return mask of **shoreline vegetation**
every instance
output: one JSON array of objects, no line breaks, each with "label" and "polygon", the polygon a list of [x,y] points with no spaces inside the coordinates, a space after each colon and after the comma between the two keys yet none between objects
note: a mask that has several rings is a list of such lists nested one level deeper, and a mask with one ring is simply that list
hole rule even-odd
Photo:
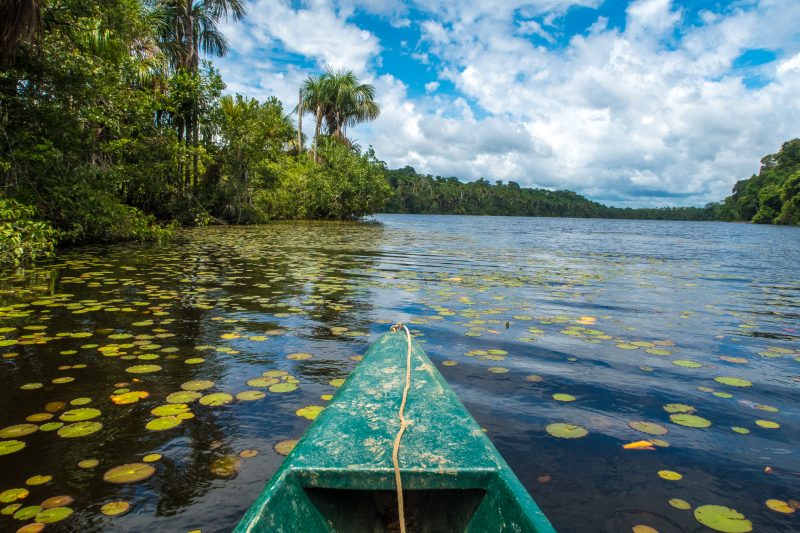
[{"label": "shoreline vegetation", "polygon": [[299,89],[297,105],[286,106],[274,96],[262,101],[239,95],[223,95],[226,84],[207,57],[224,56],[229,47],[218,25],[247,16],[243,0],[109,0],[101,5],[75,0],[45,0],[41,2],[6,2],[0,9],[0,156],[0,265],[14,267],[54,255],[57,244],[169,239],[178,225],[249,224],[281,219],[355,220],[376,212],[744,221],[800,225],[800,139],[785,143],[778,153],[763,158],[760,173],[737,183],[728,199],[702,207],[618,208],[599,204],[573,192],[522,188],[516,182],[463,181],[420,174],[410,167],[390,171],[370,147],[364,149],[347,138],[348,130],[381,114],[372,85],[361,83],[350,70],[329,70],[307,79]]}]

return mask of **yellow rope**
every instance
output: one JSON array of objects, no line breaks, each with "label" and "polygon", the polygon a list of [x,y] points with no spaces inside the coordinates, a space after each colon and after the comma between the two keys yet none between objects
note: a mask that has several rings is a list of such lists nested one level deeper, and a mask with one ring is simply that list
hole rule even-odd
[{"label": "yellow rope", "polygon": [[411,424],[405,417],[405,408],[411,383],[411,356],[412,352],[411,335],[407,327],[401,323],[397,323],[391,329],[394,333],[404,328],[407,339],[407,346],[406,369],[405,385],[399,412],[400,427],[394,441],[392,456],[393,461],[398,503],[398,517],[401,533],[406,533],[406,526],[405,522],[403,493],[399,462],[399,449],[401,440],[406,427]]}]

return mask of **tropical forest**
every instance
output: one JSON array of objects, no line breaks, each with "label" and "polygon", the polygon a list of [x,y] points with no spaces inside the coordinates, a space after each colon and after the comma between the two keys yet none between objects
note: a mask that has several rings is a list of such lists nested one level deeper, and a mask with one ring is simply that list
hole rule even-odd
[{"label": "tropical forest", "polygon": [[0,251],[4,263],[16,264],[51,254],[56,244],[137,239],[166,239],[177,225],[250,224],[279,219],[357,219],[378,212],[406,213],[745,221],[782,224],[798,224],[799,140],[787,142],[777,154],[764,157],[759,175],[737,183],[729,199],[702,207],[618,208],[605,206],[572,192],[525,188],[512,181],[506,183],[419,174],[411,166],[390,171],[373,151],[349,140],[346,130],[380,115],[374,87],[361,81],[350,71],[329,69],[304,81],[297,102],[284,103],[273,97],[263,101],[230,92],[211,60],[228,52],[229,44],[217,26],[225,19],[239,20],[247,14],[244,0],[184,4],[135,0],[100,2],[13,2],[5,9],[0,77],[3,142],[0,151],[2,237]]}]

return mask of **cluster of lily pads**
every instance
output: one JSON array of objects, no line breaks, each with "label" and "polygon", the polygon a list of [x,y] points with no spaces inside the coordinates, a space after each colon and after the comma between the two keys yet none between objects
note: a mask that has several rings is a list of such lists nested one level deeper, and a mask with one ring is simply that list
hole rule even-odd
[{"label": "cluster of lily pads", "polygon": [[[460,291],[451,289],[437,294],[448,297],[427,305],[438,314],[411,322],[426,324],[432,319],[449,321],[466,328],[464,335],[468,337],[494,337],[505,346],[509,344],[503,337],[514,331],[516,341],[524,343],[542,343],[557,333],[578,341],[594,344],[608,342],[623,352],[642,351],[644,357],[667,358],[680,350],[674,341],[663,339],[636,339],[616,333],[611,335],[597,328],[597,324],[612,317],[519,314],[529,309],[524,305],[497,306],[497,301],[504,300],[493,295],[493,302],[480,301],[480,293],[464,295]],[[713,372],[709,379],[724,389],[718,390],[705,384],[696,389],[722,399],[734,399],[737,391],[754,386],[750,380],[739,376],[712,374],[721,366],[750,364],[750,359],[741,356],[721,355],[717,364],[680,357],[669,362],[675,367],[688,370],[704,369]],[[718,505],[699,505],[694,511],[694,519],[714,530],[725,532],[752,531],[752,523],[734,509]],[[692,406],[681,403],[664,404],[666,422],[696,430],[706,430],[715,424]],[[647,449],[670,446],[669,442],[661,438],[671,430],[660,421],[632,420],[627,423],[631,429],[647,435]],[[551,436],[562,439],[579,439],[589,435],[589,429],[578,424],[561,420],[546,424],[544,429]],[[733,434],[747,435],[755,429],[772,430],[781,428],[780,422],[756,415],[728,428]],[[800,350],[771,345],[756,352],[757,357],[769,359],[788,358],[800,363]],[[510,356],[507,350],[496,348],[472,348],[463,355],[476,360],[502,361]],[[764,505],[773,511],[786,514],[793,514],[800,506],[796,500],[768,499]],[[742,399],[736,403],[766,413],[779,413],[778,407]],[[580,398],[566,392],[552,393],[552,399],[558,402],[580,405]],[[669,503],[675,509],[688,510],[693,506],[680,498],[672,498]],[[667,470],[658,473],[663,479],[680,480],[683,475]],[[485,370],[498,374],[506,374],[511,370],[505,367],[487,366]],[[522,378],[529,382],[540,383],[546,380],[538,375],[528,375]],[[448,359],[441,362],[444,367],[458,366],[458,360]],[[646,372],[656,371],[650,364],[642,364],[639,369]],[[569,356],[565,359],[570,362],[578,361],[577,357]],[[459,284],[465,281],[464,277],[454,278]],[[457,302],[467,307],[461,307],[447,302]],[[692,314],[685,312],[680,317],[687,318]]]},{"label": "cluster of lily pads", "polygon": [[[748,340],[747,348],[715,357],[693,351],[667,336],[696,315],[687,309],[667,318],[675,323],[657,331],[635,327],[603,311],[596,316],[582,304],[604,298],[604,283],[618,273],[628,273],[624,258],[601,257],[602,271],[565,263],[528,264],[490,270],[464,265],[429,271],[400,268],[389,270],[360,251],[382,239],[344,225],[321,237],[314,229],[298,237],[294,230],[242,230],[197,232],[177,251],[144,251],[135,262],[123,250],[109,257],[69,255],[53,268],[61,271],[55,283],[47,272],[30,271],[24,277],[13,278],[0,311],[0,357],[10,365],[41,355],[45,364],[14,387],[13,397],[41,400],[41,413],[12,413],[14,423],[0,430],[0,462],[23,456],[31,434],[48,434],[75,442],[90,442],[110,426],[111,414],[144,408],[150,417],[138,427],[142,434],[169,443],[206,410],[220,417],[236,406],[284,393],[303,402],[283,408],[285,416],[313,420],[333,396],[327,392],[308,406],[309,382],[320,382],[301,368],[315,358],[305,340],[318,337],[362,351],[368,334],[385,331],[395,313],[372,309],[374,291],[389,291],[399,311],[415,306],[407,322],[422,339],[439,331],[456,331],[468,349],[446,352],[442,365],[455,373],[469,366],[496,383],[520,382],[555,408],[552,416],[544,417],[537,430],[555,446],[569,447],[602,431],[580,416],[587,397],[565,385],[551,386],[555,375],[520,370],[516,363],[539,347],[565,354],[558,363],[582,363],[581,349],[591,348],[614,364],[621,360],[651,375],[680,376],[698,380],[697,390],[711,401],[729,401],[737,425],[720,424],[707,404],[675,396],[658,415],[641,413],[619,421],[617,431],[630,440],[644,439],[650,449],[666,448],[672,435],[722,431],[741,439],[750,432],[779,434],[787,425],[779,408],[747,394],[765,388],[755,373],[743,371],[759,364],[793,365],[800,357],[795,340]],[[70,518],[71,496],[39,493],[18,498],[20,491],[47,491],[46,476],[31,471],[33,484],[23,487],[0,487],[0,500],[16,495],[2,511],[33,531],[47,520]],[[691,511],[698,522],[718,531],[751,531],[753,523],[730,507],[684,498],[668,500],[675,512]],[[144,482],[159,472],[160,454],[135,455],[122,448],[98,476],[110,484]],[[251,446],[215,458],[208,469],[211,477],[232,479],[245,460],[260,453]],[[692,477],[677,466],[655,472],[654,481],[679,485]],[[758,316],[728,314],[740,321],[734,338],[750,335],[764,323]],[[116,517],[136,507],[131,501],[97,502],[99,513]],[[87,374],[99,366],[116,380],[113,387],[98,392]],[[797,510],[796,501],[786,496],[765,501],[768,510],[787,515]],[[218,366],[247,367],[247,378],[223,381],[212,369]],[[297,440],[280,439],[263,429],[276,454],[288,455]],[[281,353],[280,364],[250,365],[247,358],[264,351]],[[200,326],[202,340],[194,347],[182,338],[188,320]],[[90,473],[102,463],[91,456],[77,465]],[[657,288],[650,278],[633,275],[639,286]],[[342,385],[345,370],[340,377],[325,380],[332,388]],[[173,382],[169,376],[191,374]],[[352,368],[359,355],[346,362]]]}]

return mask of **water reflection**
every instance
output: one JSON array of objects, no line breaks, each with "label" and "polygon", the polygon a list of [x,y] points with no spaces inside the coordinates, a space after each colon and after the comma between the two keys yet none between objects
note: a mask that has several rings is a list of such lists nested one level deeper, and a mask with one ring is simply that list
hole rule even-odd
[{"label": "water reflection", "polygon": [[[0,429],[24,423],[37,423],[39,431],[18,438],[26,447],[0,457],[0,492],[20,486],[33,474],[52,474],[52,482],[29,488],[26,507],[58,494],[74,495],[75,515],[47,529],[141,531],[145,529],[228,531],[283,459],[272,447],[281,440],[299,437],[310,422],[294,413],[307,405],[323,405],[336,388],[329,382],[347,375],[371,339],[398,319],[408,322],[442,371],[560,531],[628,531],[639,523],[667,531],[701,530],[692,513],[669,505],[670,498],[684,499],[694,507],[713,503],[738,509],[760,530],[795,531],[797,514],[775,513],[763,504],[767,499],[796,500],[800,491],[800,461],[792,451],[798,439],[798,343],[800,235],[797,229],[725,224],[506,218],[385,216],[377,223],[281,223],[258,227],[202,228],[185,232],[177,242],[164,245],[127,244],[70,249],[53,262],[19,275],[5,275],[0,286],[0,380]],[[189,381],[213,381],[201,394],[263,390],[265,398],[216,406],[189,402],[191,417],[164,431],[145,430],[154,409]],[[45,424],[58,424],[63,409],[48,413],[47,403],[80,400],[101,411],[102,430],[81,438],[63,438]],[[103,473],[116,465],[139,462],[153,451],[163,455],[154,477],[137,484],[115,485],[102,481]],[[684,404],[712,424],[703,430],[672,423],[665,404]],[[552,423],[576,424],[589,431],[584,438],[558,439],[545,430]],[[99,513],[102,503],[129,500],[131,512],[111,519]],[[147,391],[148,398],[118,406],[109,397],[124,390]],[[648,438],[660,441],[651,451],[624,451],[622,444]],[[668,431],[656,436],[636,431],[634,422],[645,422]],[[0,515],[0,529],[13,530],[27,522]],[[270,390],[270,380],[300,386],[289,393]],[[666,481],[656,474],[665,469],[681,472],[682,481]],[[753,384],[740,388],[714,381],[723,376]],[[89,457],[100,460],[96,469],[81,469],[76,463]],[[162,367],[153,373],[129,373],[139,364]],[[276,370],[256,388],[246,383]],[[257,450],[255,457],[238,457],[243,450]],[[25,422],[36,413],[52,419]]]}]

